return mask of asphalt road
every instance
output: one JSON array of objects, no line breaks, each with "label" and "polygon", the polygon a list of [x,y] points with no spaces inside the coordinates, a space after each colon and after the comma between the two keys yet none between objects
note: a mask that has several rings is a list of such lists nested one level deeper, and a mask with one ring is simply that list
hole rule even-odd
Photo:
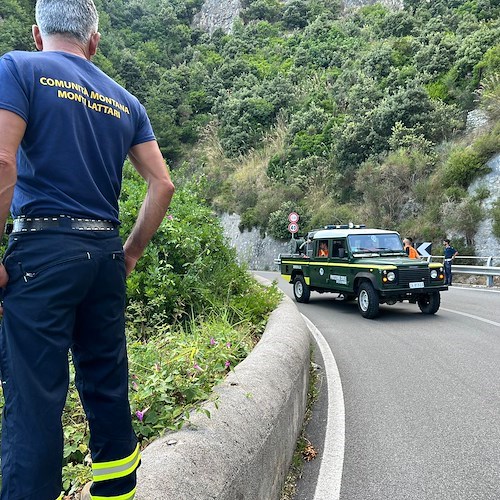
[{"label": "asphalt road", "polygon": [[[336,300],[336,295],[312,293],[310,304],[296,304],[317,329],[324,346],[317,350],[316,363],[321,366],[321,390],[307,434],[320,455],[305,467],[303,477],[298,485],[297,500],[500,500],[500,291],[454,287],[442,294],[441,308],[435,316],[422,315],[416,305],[407,303],[381,307],[380,318],[368,321],[358,314],[356,302],[346,303]],[[340,376],[336,391],[332,389],[328,358],[331,354]],[[258,273],[269,279],[278,279],[279,286],[292,297],[292,287],[275,273]],[[343,439],[341,454],[337,445]]]}]

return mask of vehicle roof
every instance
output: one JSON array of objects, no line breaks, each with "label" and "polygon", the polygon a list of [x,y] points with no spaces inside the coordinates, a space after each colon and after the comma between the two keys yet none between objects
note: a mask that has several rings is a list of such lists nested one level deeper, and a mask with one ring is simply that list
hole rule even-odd
[{"label": "vehicle roof", "polygon": [[344,238],[350,235],[361,235],[384,234],[393,234],[400,235],[395,231],[389,230],[375,229],[364,228],[360,229],[329,229],[319,230],[314,234],[313,238],[314,240],[321,239]]}]

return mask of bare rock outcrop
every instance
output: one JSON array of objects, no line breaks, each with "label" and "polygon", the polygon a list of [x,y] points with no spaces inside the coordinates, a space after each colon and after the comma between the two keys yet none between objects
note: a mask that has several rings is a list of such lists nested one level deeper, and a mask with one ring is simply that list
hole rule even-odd
[{"label": "bare rock outcrop", "polygon": [[227,33],[231,32],[234,21],[238,18],[241,8],[241,0],[206,0],[203,5],[200,12],[195,17],[193,22],[196,26],[212,35],[215,30],[220,29]]}]

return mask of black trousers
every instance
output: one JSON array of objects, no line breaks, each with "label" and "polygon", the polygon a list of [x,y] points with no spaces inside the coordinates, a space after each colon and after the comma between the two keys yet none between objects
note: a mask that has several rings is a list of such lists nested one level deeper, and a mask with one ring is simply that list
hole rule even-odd
[{"label": "black trousers", "polygon": [[451,285],[452,283],[452,261],[449,261],[445,260],[443,265],[444,269],[445,279],[445,284],[447,285]]},{"label": "black trousers", "polygon": [[10,278],[4,294],[4,312],[0,336],[0,366],[5,402],[2,425],[2,481],[1,500],[55,500],[60,497],[62,486],[63,433],[61,418],[69,383],[68,353],[71,348],[76,374],[76,384],[89,422],[94,481],[91,492],[94,500],[117,496],[126,500],[133,498],[136,480],[135,471],[141,460],[136,438],[132,429],[128,393],[128,366],[124,328],[125,270],[122,244],[117,231],[77,231],[67,228],[52,230],[11,234],[4,262]]}]

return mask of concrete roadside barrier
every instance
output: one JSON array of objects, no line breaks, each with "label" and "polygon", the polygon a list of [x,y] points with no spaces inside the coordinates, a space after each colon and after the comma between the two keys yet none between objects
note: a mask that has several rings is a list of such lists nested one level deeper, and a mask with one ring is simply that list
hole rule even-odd
[{"label": "concrete roadside barrier", "polygon": [[217,408],[212,402],[206,405],[211,417],[199,413],[193,414],[190,424],[180,431],[169,433],[152,443],[143,451],[142,465],[138,471],[137,500],[275,500],[279,498],[302,425],[307,402],[309,376],[310,338],[308,329],[294,303],[286,297],[271,315],[261,340],[247,358],[237,366],[216,389],[218,395]]}]

